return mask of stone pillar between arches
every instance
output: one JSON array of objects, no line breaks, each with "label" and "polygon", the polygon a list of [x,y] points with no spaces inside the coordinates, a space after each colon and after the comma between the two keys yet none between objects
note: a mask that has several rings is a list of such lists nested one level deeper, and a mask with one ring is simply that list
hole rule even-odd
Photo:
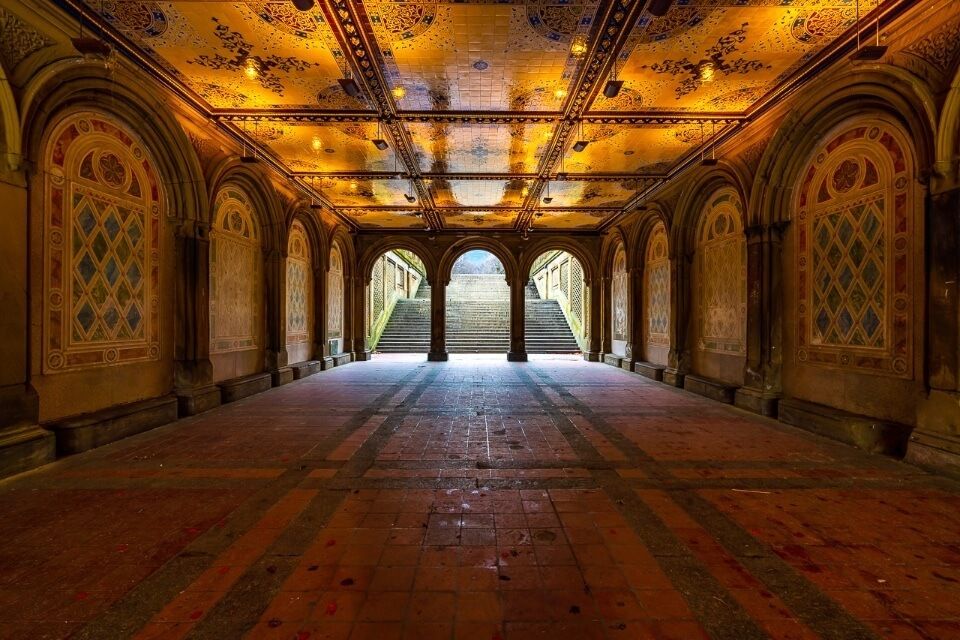
[{"label": "stone pillar between arches", "polygon": [[518,276],[510,285],[510,350],[507,355],[507,360],[514,362],[524,362],[528,360],[525,344],[525,320],[526,302],[525,298],[526,286],[526,281]]},{"label": "stone pillar between arches", "polygon": [[439,280],[435,283],[431,283],[431,344],[428,356],[428,361],[446,361],[450,358],[446,348],[446,289],[448,282]]}]

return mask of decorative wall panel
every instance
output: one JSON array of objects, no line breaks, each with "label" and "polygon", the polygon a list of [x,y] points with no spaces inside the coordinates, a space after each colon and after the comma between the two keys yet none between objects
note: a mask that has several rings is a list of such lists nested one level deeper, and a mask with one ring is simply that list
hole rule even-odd
[{"label": "decorative wall panel", "polygon": [[344,311],[344,268],[342,255],[339,247],[335,245],[331,250],[328,277],[328,337],[337,338],[342,336]]},{"label": "decorative wall panel", "polygon": [[45,152],[46,189],[43,234],[44,254],[43,341],[42,366],[44,373],[138,361],[154,361],[160,359],[160,252],[163,197],[154,164],[140,142],[126,128],[102,115],[86,112],[69,117],[54,130]]},{"label": "decorative wall panel", "polygon": [[572,272],[571,276],[570,309],[578,322],[583,326],[584,318],[584,283],[582,266],[578,260],[572,258],[571,263]]},{"label": "decorative wall panel", "polygon": [[614,257],[611,285],[612,325],[612,334],[614,340],[624,341],[628,339],[628,324],[627,297],[628,293],[625,250],[621,244]]},{"label": "decorative wall panel", "polygon": [[384,286],[385,256],[381,256],[374,265],[371,283],[372,307],[371,324],[375,322],[379,319],[385,308],[384,295]]},{"label": "decorative wall panel", "polygon": [[288,345],[311,342],[313,321],[313,277],[310,247],[305,228],[299,221],[294,221],[288,239],[287,273],[286,281],[287,335],[286,340]]},{"label": "decorative wall panel", "polygon": [[670,271],[667,234],[663,223],[657,223],[648,239],[645,261],[645,304],[647,340],[647,345],[669,345],[670,291]]},{"label": "decorative wall panel", "polygon": [[910,148],[898,131],[880,122],[869,122],[845,129],[820,148],[805,172],[797,203],[798,340],[797,357],[801,362],[873,372],[909,378],[912,374],[914,258],[912,247],[917,211]]},{"label": "decorative wall panel", "polygon": [[214,223],[211,231],[210,270],[210,308],[211,354],[255,349],[260,343],[262,332],[262,270],[259,234],[257,220],[247,195],[237,187],[227,186],[220,190],[214,205]]},{"label": "decorative wall panel", "polygon": [[712,196],[701,218],[697,256],[698,263],[699,323],[699,349],[703,351],[730,354],[741,354],[745,352],[746,284],[746,262],[745,239],[743,228],[743,207],[739,198],[731,189],[722,189]]}]

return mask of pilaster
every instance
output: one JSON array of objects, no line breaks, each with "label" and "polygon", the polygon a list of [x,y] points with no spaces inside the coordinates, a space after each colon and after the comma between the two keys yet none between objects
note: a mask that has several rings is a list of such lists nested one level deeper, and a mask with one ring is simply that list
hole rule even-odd
[{"label": "pilaster", "polygon": [[603,359],[601,336],[603,324],[603,298],[602,291],[603,283],[601,278],[595,277],[589,281],[588,302],[589,330],[587,340],[588,350],[582,355],[585,360],[593,362],[599,362]]},{"label": "pilaster", "polygon": [[446,289],[448,282],[437,278],[435,283],[431,283],[431,344],[428,356],[428,361],[447,361],[450,357],[446,350],[446,327],[445,323],[446,311]]},{"label": "pilaster", "polygon": [[526,280],[518,276],[510,285],[510,350],[507,355],[508,361],[523,362],[528,359],[525,347],[525,317],[526,303],[525,298]]}]

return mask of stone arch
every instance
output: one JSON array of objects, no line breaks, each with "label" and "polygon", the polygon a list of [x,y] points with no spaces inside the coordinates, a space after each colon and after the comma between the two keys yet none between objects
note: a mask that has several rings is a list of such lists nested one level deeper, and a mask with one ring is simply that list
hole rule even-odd
[{"label": "stone arch", "polygon": [[446,284],[450,282],[453,265],[459,257],[468,251],[475,250],[484,250],[488,251],[498,258],[504,267],[507,282],[511,284],[515,282],[519,273],[516,259],[506,246],[494,239],[483,237],[470,237],[459,240],[451,245],[444,253],[439,262],[438,275]]},{"label": "stone arch", "polygon": [[433,284],[437,271],[436,261],[432,252],[416,238],[397,235],[391,235],[380,239],[369,245],[363,251],[358,266],[359,273],[369,282],[371,272],[374,264],[379,257],[388,251],[395,249],[403,249],[409,251],[418,257],[423,264],[426,271],[426,280],[428,284]]},{"label": "stone arch", "polygon": [[960,181],[960,65],[958,65],[954,78],[951,84],[944,102],[936,134],[935,147],[935,169],[937,174],[946,178],[949,186],[956,186]]},{"label": "stone arch", "polygon": [[796,105],[778,129],[765,150],[752,183],[748,203],[748,224],[770,224],[788,221],[793,202],[795,187],[808,159],[823,137],[842,122],[854,117],[884,117],[902,127],[916,144],[915,149],[917,159],[915,170],[918,174],[931,168],[937,152],[935,140],[936,120],[932,110],[937,101],[904,70],[890,65],[882,65],[869,71],[858,68],[845,71],[819,86]]},{"label": "stone arch", "polygon": [[340,351],[347,350],[346,342],[348,338],[347,333],[348,329],[347,324],[348,313],[347,304],[347,284],[348,280],[347,253],[340,237],[335,237],[331,244],[329,254],[327,258],[327,288],[327,335],[329,340],[340,340]]},{"label": "stone arch", "polygon": [[[918,178],[918,156],[910,134],[900,122],[884,115],[866,115],[844,119],[823,135],[805,159],[788,213],[793,221],[784,240],[785,295],[786,307],[784,334],[784,392],[858,413],[911,423],[922,382],[923,343],[920,322],[925,306],[922,270],[924,262],[923,187]],[[820,382],[825,376],[831,380],[829,386]]]},{"label": "stone arch", "polygon": [[588,251],[585,247],[575,240],[567,237],[557,236],[551,236],[533,240],[525,247],[518,265],[521,273],[528,276],[533,264],[539,256],[546,252],[560,250],[571,254],[578,260],[584,272],[584,277],[588,285],[596,279],[600,272],[598,257],[594,252]]},{"label": "stone arch", "polygon": [[286,334],[286,350],[290,362],[299,362],[307,360],[312,356],[312,345],[315,339],[314,319],[315,311],[315,285],[314,280],[315,266],[317,258],[315,244],[311,239],[311,233],[300,218],[294,218],[289,227],[286,242],[285,312]]},{"label": "stone arch", "polygon": [[[209,192],[217,197],[226,187],[234,187],[242,190],[252,206],[260,231],[260,243],[264,251],[278,251],[282,253],[285,249],[283,242],[286,235],[287,226],[282,211],[280,202],[272,183],[266,175],[261,171],[241,162],[238,157],[232,156],[224,159],[212,168],[208,177]],[[213,207],[210,208],[211,224],[216,213]]]},{"label": "stone arch", "polygon": [[607,325],[610,331],[611,343],[611,349],[614,354],[622,356],[626,354],[626,345],[630,338],[630,322],[628,300],[629,293],[626,244],[623,239],[622,235],[618,232],[616,241],[611,244],[610,275],[610,299],[606,310],[609,315],[609,321]]},{"label": "stone arch", "polygon": [[670,261],[671,257],[668,227],[660,217],[651,215],[647,219],[643,229],[639,236],[639,252],[643,255],[642,310],[642,335],[640,339],[643,359],[654,364],[667,365],[671,345],[670,334],[672,307],[671,300],[672,290]]},{"label": "stone arch", "polygon": [[[704,173],[699,174],[684,191],[675,209],[676,217],[672,226],[670,244],[677,251],[677,255],[684,255],[690,258],[697,247],[699,229],[705,207],[716,191],[723,189],[729,189],[733,191],[741,203],[746,203],[746,180],[732,165],[721,160],[719,165]],[[741,229],[745,229],[748,225],[745,206],[740,222]]]},{"label": "stone arch", "polygon": [[15,170],[20,166],[21,150],[21,135],[17,104],[3,68],[0,65],[0,153],[3,159],[3,165],[0,165],[0,170]]},{"label": "stone arch", "polygon": [[281,246],[287,247],[289,235],[294,223],[298,222],[304,227],[310,245],[311,265],[314,270],[321,268],[326,269],[322,259],[329,253],[328,242],[322,226],[317,219],[306,206],[304,202],[296,202],[289,208],[285,217],[286,222],[284,227],[286,231],[286,235],[282,240]]}]

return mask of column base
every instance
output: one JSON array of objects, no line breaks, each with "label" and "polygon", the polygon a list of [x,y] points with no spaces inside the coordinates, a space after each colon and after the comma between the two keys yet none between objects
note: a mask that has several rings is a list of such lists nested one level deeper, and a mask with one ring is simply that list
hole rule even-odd
[{"label": "column base", "polygon": [[444,351],[432,351],[428,353],[427,360],[433,362],[441,362],[449,360],[449,356],[448,352]]},{"label": "column base", "polygon": [[949,476],[960,478],[960,436],[949,434],[934,433],[918,430],[914,430],[908,443],[905,461]]},{"label": "column base", "polygon": [[325,371],[331,369],[335,366],[333,356],[324,356],[320,361],[320,370]]},{"label": "column base", "polygon": [[354,352],[354,356],[353,361],[367,361],[371,360],[372,356],[372,351],[368,350],[358,351]]},{"label": "column base", "polygon": [[598,362],[602,361],[603,355],[599,352],[585,351],[582,355],[584,360],[591,362]]},{"label": "column base", "polygon": [[177,398],[179,417],[185,417],[195,415],[218,407],[221,403],[221,392],[220,387],[214,384],[204,386],[175,389],[175,394]]},{"label": "column base", "polygon": [[524,351],[522,352],[508,352],[507,356],[507,360],[511,362],[524,362],[528,361],[528,354]]},{"label": "column base", "polygon": [[0,478],[6,477],[27,471],[54,461],[56,457],[56,444],[54,434],[36,425],[21,425],[14,427],[10,427],[0,430]]},{"label": "column base", "polygon": [[741,387],[736,390],[734,400],[734,404],[738,407],[766,417],[776,418],[778,410],[779,395],[748,387]]},{"label": "column base", "polygon": [[667,368],[663,370],[662,381],[666,384],[679,388],[683,388],[684,384],[685,375],[686,374],[676,369]]},{"label": "column base", "polygon": [[271,371],[271,381],[273,387],[281,386],[289,383],[294,380],[294,372],[292,368],[288,366],[285,366]]}]

